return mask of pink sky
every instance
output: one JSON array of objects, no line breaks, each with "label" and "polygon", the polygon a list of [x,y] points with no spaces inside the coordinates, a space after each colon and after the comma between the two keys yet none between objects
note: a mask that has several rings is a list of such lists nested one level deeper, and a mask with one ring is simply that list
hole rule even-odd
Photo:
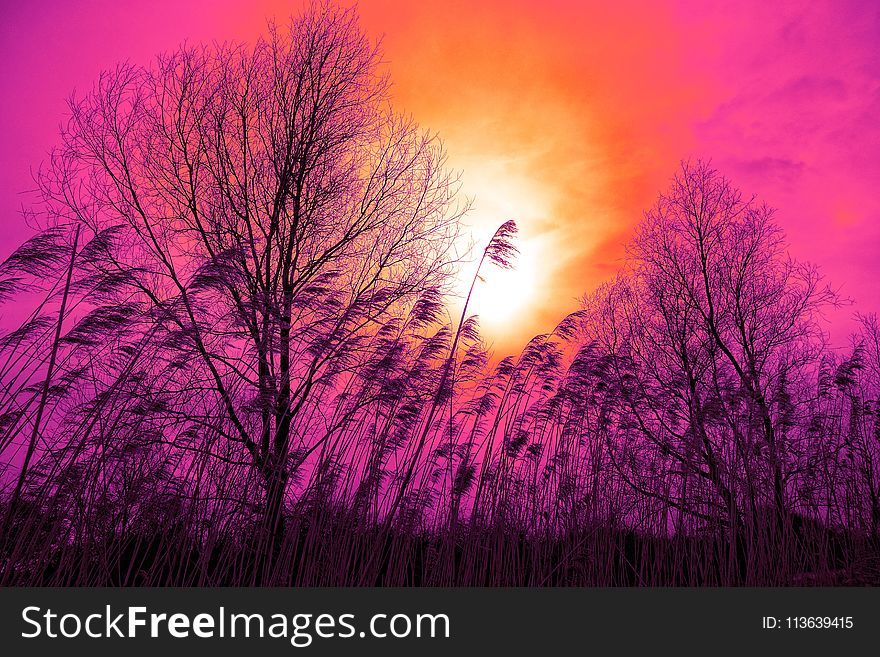
[{"label": "pink sky", "polygon": [[[395,105],[446,139],[452,165],[463,170],[464,191],[476,199],[471,221],[478,239],[509,217],[521,223],[528,278],[535,288],[516,319],[486,317],[486,332],[501,349],[514,348],[535,332],[548,330],[562,314],[577,307],[576,298],[615,271],[632,226],[668,181],[682,158],[707,157],[741,188],[777,207],[794,255],[820,264],[828,280],[858,303],[832,316],[838,343],[852,327],[846,318],[854,312],[879,310],[880,169],[880,5],[865,2],[617,3],[496,1],[489,2],[374,0],[359,5],[365,27],[372,36],[382,36],[394,83]],[[96,1],[3,4],[0,17],[3,55],[0,59],[0,214],[0,257],[28,234],[18,212],[31,185],[29,172],[52,146],[65,111],[64,98],[75,88],[88,89],[100,70],[126,59],[142,64],[183,41],[254,40],[270,16],[283,17],[298,11],[300,3],[265,0],[254,2],[118,2]]]}]

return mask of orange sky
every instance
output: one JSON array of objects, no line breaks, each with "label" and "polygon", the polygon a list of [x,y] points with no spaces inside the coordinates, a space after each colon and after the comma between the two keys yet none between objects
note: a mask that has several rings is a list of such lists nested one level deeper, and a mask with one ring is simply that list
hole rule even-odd
[{"label": "orange sky", "polygon": [[[469,220],[480,243],[505,219],[517,219],[522,231],[523,266],[518,276],[499,286],[497,272],[488,272],[474,309],[483,315],[484,332],[501,352],[517,348],[534,333],[551,329],[564,313],[577,308],[577,298],[616,271],[632,227],[668,182],[682,158],[708,157],[739,186],[776,206],[795,255],[818,262],[833,282],[871,311],[880,306],[878,251],[880,244],[880,130],[876,119],[880,112],[880,9],[864,2],[663,2],[364,0],[358,6],[368,34],[381,37],[394,84],[394,104],[443,137],[452,166],[463,171],[463,191],[475,201]],[[30,173],[54,141],[70,90],[90,86],[100,70],[126,58],[140,64],[183,41],[252,40],[264,30],[267,17],[295,14],[302,3],[275,0],[101,1],[57,2],[2,6],[0,84],[6,102],[0,109],[0,206],[7,229],[0,240],[3,253],[25,232],[16,213]],[[532,295],[507,318],[498,307],[516,301],[521,292]]]},{"label": "orange sky", "polygon": [[645,3],[424,2],[406,3],[387,0],[362,3],[361,14],[370,33],[385,34],[384,45],[393,75],[396,105],[412,112],[425,125],[439,130],[447,145],[452,165],[464,170],[464,191],[475,200],[470,220],[482,242],[500,222],[514,217],[522,228],[523,276],[513,288],[492,288],[490,271],[484,293],[495,298],[531,282],[531,296],[513,317],[505,317],[478,295],[475,305],[485,332],[501,351],[514,348],[535,333],[550,330],[565,312],[576,309],[578,298],[617,269],[630,228],[672,174],[679,159],[691,149],[691,124],[710,110],[715,84],[709,72],[687,59],[694,47],[712,49],[711,42],[697,44],[681,14],[668,7],[645,7]]},{"label": "orange sky", "polygon": [[[483,241],[500,222],[513,217],[521,225],[525,275],[508,287],[483,286],[490,299],[476,299],[485,333],[502,352],[520,347],[531,335],[551,329],[564,313],[577,308],[577,299],[616,271],[632,229],[685,158],[709,158],[748,195],[755,194],[775,206],[796,257],[818,262],[832,284],[858,303],[830,314],[837,344],[845,342],[852,313],[878,310],[880,262],[880,121],[880,7],[857,2],[737,2],[551,1],[495,0],[489,2],[372,0],[359,5],[368,32],[382,35],[394,82],[396,106],[410,110],[423,125],[441,131],[453,165],[464,170],[463,190],[476,199],[470,221]],[[497,312],[500,295],[531,287],[532,295],[512,320]]]}]

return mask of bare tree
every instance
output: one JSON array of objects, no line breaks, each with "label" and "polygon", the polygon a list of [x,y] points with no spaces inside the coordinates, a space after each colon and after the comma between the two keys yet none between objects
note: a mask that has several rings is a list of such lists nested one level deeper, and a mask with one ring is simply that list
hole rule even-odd
[{"label": "bare tree", "polygon": [[652,449],[631,462],[632,476],[639,478],[656,469],[650,464],[656,458],[680,464],[678,468],[661,467],[680,476],[675,506],[713,516],[712,498],[698,488],[690,492],[703,508],[697,510],[688,501],[688,484],[694,477],[708,484],[734,526],[744,502],[757,514],[757,507],[769,503],[781,521],[786,512],[786,472],[793,469],[784,433],[792,411],[786,404],[787,389],[806,365],[815,362],[822,344],[817,318],[822,306],[835,300],[834,292],[823,286],[814,266],[791,260],[770,208],[746,199],[707,163],[684,164],[671,189],[646,216],[629,251],[630,272],[605,294],[607,311],[606,342],[634,365],[623,393],[641,435]]},{"label": "bare tree", "polygon": [[94,313],[122,310],[125,329],[150,335],[153,373],[164,381],[166,412],[181,422],[163,430],[179,442],[195,415],[214,437],[190,448],[214,452],[217,437],[236,447],[264,486],[264,530],[274,546],[283,532],[283,505],[290,478],[327,438],[299,420],[319,388],[332,388],[382,322],[405,312],[426,289],[443,287],[452,268],[460,209],[454,202],[457,181],[447,172],[440,142],[388,108],[388,83],[379,66],[381,54],[360,31],[354,11],[317,2],[286,28],[275,27],[252,48],[229,44],[211,48],[184,47],[146,68],[126,64],[102,75],[94,90],[70,104],[71,116],[58,147],[40,178],[47,219],[102,239],[89,252],[81,282],[95,305]]}]

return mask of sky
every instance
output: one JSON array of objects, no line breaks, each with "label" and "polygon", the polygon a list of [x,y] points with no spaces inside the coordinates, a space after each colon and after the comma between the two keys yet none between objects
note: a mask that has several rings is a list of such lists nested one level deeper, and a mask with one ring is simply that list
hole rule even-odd
[{"label": "sky", "polygon": [[[473,304],[487,337],[499,351],[515,350],[535,333],[549,331],[588,292],[618,269],[633,227],[669,182],[682,159],[707,158],[739,188],[778,209],[777,219],[788,235],[792,256],[818,264],[829,282],[856,303],[829,314],[829,329],[839,342],[853,329],[852,314],[880,309],[880,88],[880,3],[840,0],[832,2],[615,2],[406,0],[364,0],[358,5],[365,30],[381,40],[391,76],[394,106],[443,138],[451,166],[462,173],[462,192],[474,201],[467,221],[478,246],[506,219],[515,219],[521,228],[519,268],[513,272],[486,271]],[[253,40],[265,30],[267,17],[281,20],[298,11],[302,3],[273,0],[168,1],[85,0],[26,3],[0,2],[0,258],[29,234],[19,212],[32,185],[31,173],[55,142],[70,92],[89,88],[102,70],[124,60],[146,64],[157,54],[185,41]]]}]

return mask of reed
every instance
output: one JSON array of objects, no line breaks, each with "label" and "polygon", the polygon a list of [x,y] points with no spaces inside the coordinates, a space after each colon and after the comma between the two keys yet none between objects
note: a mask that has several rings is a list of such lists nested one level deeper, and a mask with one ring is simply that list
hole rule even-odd
[{"label": "reed", "polygon": [[[1,585],[616,586],[854,585],[880,582],[880,327],[875,315],[865,315],[847,353],[831,350],[820,327],[822,309],[839,302],[814,267],[793,259],[770,209],[748,199],[706,162],[686,163],[637,229],[618,277],[583,298],[582,308],[509,356],[488,353],[466,301],[458,322],[444,320],[463,213],[439,140],[387,109],[387,80],[352,11],[317,2],[285,29],[276,27],[254,47],[182,48],[146,68],[123,66],[102,76],[93,92],[74,102],[60,145],[38,177],[41,199],[33,210],[43,228],[0,265],[0,301],[33,311],[0,337],[0,453],[3,461],[0,558]],[[484,266],[512,266],[516,225],[507,221],[485,246],[471,290]]]}]

